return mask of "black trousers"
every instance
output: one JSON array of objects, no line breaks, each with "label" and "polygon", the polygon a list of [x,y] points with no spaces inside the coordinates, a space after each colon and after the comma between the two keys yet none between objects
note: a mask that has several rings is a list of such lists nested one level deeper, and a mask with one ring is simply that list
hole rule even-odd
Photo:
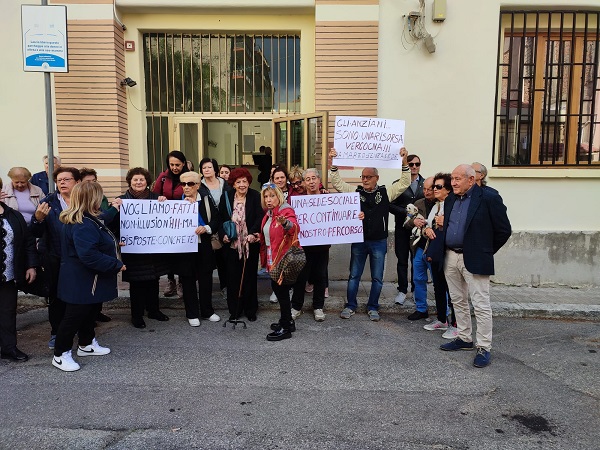
[{"label": "black trousers", "polygon": [[297,281],[294,285],[294,291],[292,299],[292,307],[297,310],[301,310],[304,303],[306,279],[311,280],[314,286],[312,303],[313,309],[323,309],[325,298],[325,289],[328,283],[328,274],[329,248],[317,251],[307,251],[305,248],[306,261],[306,265],[299,276]]},{"label": "black trousers", "polygon": [[[395,254],[397,258],[397,266],[398,290],[406,294],[408,291],[408,263],[411,258],[410,241],[411,232],[403,227],[396,227],[395,230],[394,242]],[[413,273],[412,264],[411,265],[411,291],[414,291]]]},{"label": "black trousers", "polygon": [[159,279],[153,280],[131,281],[130,286],[131,316],[136,319],[141,319],[144,315],[145,309],[150,313],[155,313],[159,311]]},{"label": "black trousers", "polygon": [[[239,318],[243,313],[248,317],[255,317],[258,309],[257,284],[257,271],[259,256],[260,244],[256,243],[249,245],[249,256],[244,263],[244,258],[240,259],[236,249],[226,248],[227,268],[227,302],[230,315],[234,318]],[[240,293],[240,285],[241,287],[241,296]]]},{"label": "black trousers", "polygon": [[208,318],[215,313],[212,303],[212,272],[201,271],[194,275],[179,275],[179,279],[182,285],[184,305],[187,319],[204,318]]},{"label": "black trousers", "polygon": [[10,281],[6,282],[0,282],[0,349],[5,352],[13,350],[16,346],[17,342],[16,321],[17,297],[18,292],[16,286],[15,281]]},{"label": "black trousers", "polygon": [[[281,314],[279,323],[284,325],[290,323],[292,319],[291,312],[291,303],[289,295],[290,290],[294,285],[279,285],[275,282],[271,281],[272,288],[277,297],[280,307],[280,314]],[[302,287],[302,291],[304,292],[304,287]]]},{"label": "black trousers", "polygon": [[214,251],[214,253],[217,269],[219,280],[220,290],[221,290],[227,287],[227,271],[226,269],[227,265],[226,260],[226,256],[227,248],[222,248]]},{"label": "black trousers", "polygon": [[72,350],[74,336],[78,333],[79,343],[80,346],[85,346],[91,344],[95,335],[94,326],[96,317],[103,303],[87,304],[75,304],[67,303],[64,316],[59,326],[57,331],[54,352],[54,356],[60,356],[67,351]]},{"label": "black trousers", "polygon": [[[437,320],[443,323],[449,321],[452,325],[456,326],[456,321],[454,313],[454,309],[443,270],[443,265],[437,262],[431,262],[431,270],[433,282],[437,314]],[[449,307],[451,312],[450,317],[447,317],[447,308]]]},{"label": "black trousers", "polygon": [[58,281],[60,265],[60,259],[50,255],[46,255],[44,258],[44,268],[47,274],[49,286],[48,316],[51,327],[51,335],[56,335],[60,324],[64,316],[66,305],[63,301],[58,298],[57,293]]}]

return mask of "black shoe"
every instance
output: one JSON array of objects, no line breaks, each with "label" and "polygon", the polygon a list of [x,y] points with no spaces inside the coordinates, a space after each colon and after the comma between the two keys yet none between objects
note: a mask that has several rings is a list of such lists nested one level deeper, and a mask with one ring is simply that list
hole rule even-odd
[{"label": "black shoe", "polygon": [[14,350],[5,351],[7,352],[2,351],[0,355],[1,359],[10,359],[17,362],[24,362],[28,360],[29,359],[28,355],[21,351],[17,348],[12,349]]},{"label": "black shoe", "polygon": [[267,335],[267,340],[270,341],[278,341],[291,338],[292,337],[292,333],[290,329],[281,327],[277,330],[272,332]]},{"label": "black shoe", "polygon": [[132,318],[131,323],[132,321],[133,326],[140,329],[146,328],[146,325],[144,320],[142,319],[144,318]]},{"label": "black shoe", "polygon": [[247,315],[247,319],[251,322],[253,322],[257,320],[257,316],[255,315]]},{"label": "black shoe", "polygon": [[169,319],[170,318],[160,311],[156,311],[154,312],[149,312],[148,314],[148,318],[160,321],[168,321]]},{"label": "black shoe", "polygon": [[426,312],[415,311],[407,317],[409,321],[410,320],[413,321],[428,318],[429,316],[430,315]]},{"label": "black shoe", "polygon": [[[270,325],[270,329],[274,331],[276,331],[283,327],[282,326],[280,322],[275,322]],[[291,320],[289,324],[288,328],[290,332],[294,332],[296,331],[295,322],[294,320]]]},{"label": "black shoe", "polygon": [[96,321],[101,322],[110,322],[112,318],[106,315],[101,312],[99,312],[96,317]]}]

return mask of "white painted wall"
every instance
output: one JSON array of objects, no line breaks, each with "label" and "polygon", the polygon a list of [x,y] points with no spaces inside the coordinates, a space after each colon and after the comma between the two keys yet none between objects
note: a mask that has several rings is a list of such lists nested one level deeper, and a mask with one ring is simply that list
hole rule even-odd
[{"label": "white painted wall", "polygon": [[431,175],[438,171],[450,171],[459,164],[480,161],[490,169],[489,183],[499,190],[505,201],[514,230],[527,231],[600,231],[600,209],[590,206],[598,202],[594,199],[600,191],[600,169],[547,169],[541,170],[521,169],[492,169],[493,120],[495,94],[499,12],[501,5],[510,9],[523,9],[524,5],[541,7],[561,4],[569,9],[598,8],[598,2],[573,0],[568,2],[540,1],[461,0],[447,2],[447,20],[441,24],[431,22],[431,0],[426,0],[426,27],[435,38],[437,51],[430,55],[422,44],[405,49],[402,44],[404,21],[402,16],[418,9],[418,0],[380,0],[380,47],[379,116],[406,120],[406,145],[409,151],[420,155],[423,161],[422,175]]}]

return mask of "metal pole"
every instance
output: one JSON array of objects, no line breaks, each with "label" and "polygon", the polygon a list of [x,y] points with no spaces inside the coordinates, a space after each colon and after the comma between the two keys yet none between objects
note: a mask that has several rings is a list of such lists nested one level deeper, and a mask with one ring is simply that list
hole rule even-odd
[{"label": "metal pole", "polygon": [[[45,95],[46,115],[47,146],[48,164],[48,177],[49,193],[53,193],[55,189],[54,188],[53,176],[54,172],[54,160],[53,137],[52,107],[51,82],[51,76],[49,72],[44,72]],[[41,2],[42,6],[48,6],[48,0],[42,0]]]}]

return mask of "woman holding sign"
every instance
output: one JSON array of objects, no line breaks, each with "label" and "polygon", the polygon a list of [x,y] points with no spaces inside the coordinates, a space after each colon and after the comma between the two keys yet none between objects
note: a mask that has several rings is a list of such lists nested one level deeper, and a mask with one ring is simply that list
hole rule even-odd
[{"label": "woman holding sign", "polygon": [[[134,327],[142,329],[146,327],[143,317],[146,309],[148,312],[148,318],[166,322],[170,318],[159,310],[159,278],[171,271],[169,255],[159,254],[144,254],[124,253],[122,258],[124,263],[129,269],[123,273],[123,280],[130,283],[131,321]],[[122,203],[122,199],[149,200],[165,201],[167,197],[158,195],[148,189],[152,181],[149,171],[144,168],[138,167],[129,170],[126,176],[126,180],[129,187],[127,191],[113,202],[113,206],[118,209]],[[108,225],[116,236],[120,236],[120,216],[118,213]]]},{"label": "woman holding sign", "polygon": [[[212,304],[212,274],[215,267],[215,259],[211,241],[211,235],[219,230],[219,216],[218,211],[207,195],[203,195],[198,191],[201,183],[200,175],[195,172],[187,172],[181,175],[180,180],[183,190],[183,198],[191,203],[198,202],[198,226],[195,232],[198,237],[198,251],[192,254],[188,253],[178,254],[175,266],[175,272],[179,275],[183,289],[183,297],[187,318],[190,326],[196,327],[200,325],[200,318],[215,322],[220,321],[220,317],[215,313]],[[196,281],[198,281],[199,297],[196,288]]]},{"label": "woman holding sign", "polygon": [[244,312],[249,321],[255,321],[258,306],[256,269],[258,265],[260,245],[260,227],[264,212],[261,205],[260,194],[249,187],[252,182],[252,176],[248,170],[242,167],[231,171],[228,183],[233,187],[233,191],[224,192],[220,201],[219,210],[222,221],[221,234],[223,241],[227,245],[226,251],[227,271],[227,301],[231,320],[237,320]]}]

